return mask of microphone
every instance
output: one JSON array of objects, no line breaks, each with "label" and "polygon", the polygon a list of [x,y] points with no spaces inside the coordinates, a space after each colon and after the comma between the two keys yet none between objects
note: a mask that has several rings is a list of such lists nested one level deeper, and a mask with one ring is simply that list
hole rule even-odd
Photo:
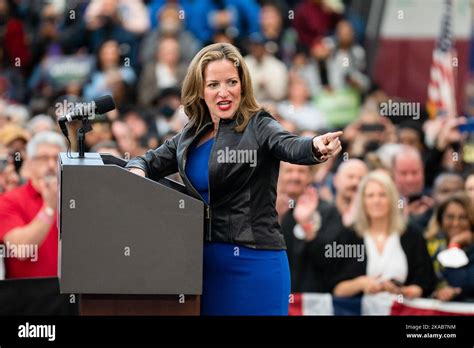
[{"label": "microphone", "polygon": [[[111,95],[106,95],[93,100],[90,104],[92,108],[91,112],[84,112],[84,105],[77,106],[72,113],[69,113],[59,118],[57,122],[70,122],[74,120],[80,120],[85,117],[89,117],[91,113],[92,114],[103,114],[112,110],[115,109],[115,104],[113,99]],[[88,102],[83,104],[89,104]]]},{"label": "microphone", "polygon": [[96,114],[103,114],[112,110],[115,109],[115,104],[113,98],[109,95],[105,95],[94,100],[90,102],[86,102],[76,106],[73,111],[63,116],[59,117],[58,122],[62,132],[68,138],[68,132],[67,128],[66,123],[75,120],[82,120]]}]

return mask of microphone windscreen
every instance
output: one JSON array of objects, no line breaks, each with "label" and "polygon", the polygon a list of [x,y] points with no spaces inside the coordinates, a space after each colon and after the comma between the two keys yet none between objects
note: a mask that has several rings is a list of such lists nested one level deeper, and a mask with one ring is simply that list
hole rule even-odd
[{"label": "microphone windscreen", "polygon": [[95,104],[95,109],[96,113],[101,114],[103,114],[112,110],[115,109],[115,104],[113,98],[109,95],[105,95],[94,100]]}]

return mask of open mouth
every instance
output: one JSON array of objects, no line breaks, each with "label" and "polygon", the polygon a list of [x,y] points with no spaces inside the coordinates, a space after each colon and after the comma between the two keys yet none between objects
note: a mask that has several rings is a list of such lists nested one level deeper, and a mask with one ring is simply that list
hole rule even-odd
[{"label": "open mouth", "polygon": [[231,101],[222,101],[217,103],[218,108],[222,111],[226,111],[226,110],[230,109],[231,105]]}]

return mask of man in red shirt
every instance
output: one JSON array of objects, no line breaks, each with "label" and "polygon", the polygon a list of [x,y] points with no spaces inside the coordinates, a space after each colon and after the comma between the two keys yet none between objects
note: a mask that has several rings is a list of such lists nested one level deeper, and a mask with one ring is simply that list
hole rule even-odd
[{"label": "man in red shirt", "polygon": [[63,137],[56,132],[40,132],[32,138],[27,146],[27,159],[26,163],[29,176],[29,181],[24,185],[0,196],[0,244],[3,243],[5,247],[4,257],[6,274],[6,278],[57,277],[58,239],[58,233],[56,219],[57,195],[57,160],[59,152],[67,150]]}]

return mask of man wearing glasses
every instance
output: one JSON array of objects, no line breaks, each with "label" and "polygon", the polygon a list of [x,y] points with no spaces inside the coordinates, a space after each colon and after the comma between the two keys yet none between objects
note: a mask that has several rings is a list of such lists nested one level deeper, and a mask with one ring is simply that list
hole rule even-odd
[{"label": "man wearing glasses", "polygon": [[59,152],[66,151],[66,145],[62,136],[57,133],[48,131],[39,133],[33,137],[27,145],[27,170],[29,178],[28,182],[24,185],[0,196],[0,244],[3,244],[3,253],[5,264],[6,278],[24,278],[57,276],[58,231],[56,221],[57,193],[57,159]]}]

